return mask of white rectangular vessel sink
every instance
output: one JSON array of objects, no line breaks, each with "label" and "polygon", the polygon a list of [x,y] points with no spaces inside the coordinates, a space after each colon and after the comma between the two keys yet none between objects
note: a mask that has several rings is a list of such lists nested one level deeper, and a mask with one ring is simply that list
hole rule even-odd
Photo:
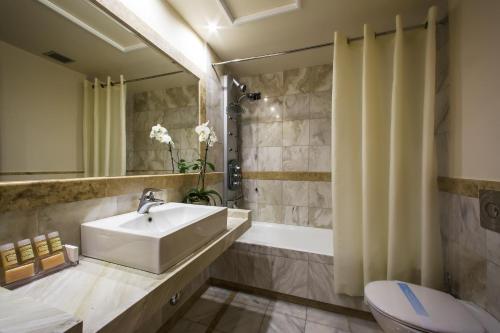
[{"label": "white rectangular vessel sink", "polygon": [[227,208],[176,203],[167,203],[163,205],[151,208],[148,214],[140,214],[136,212],[128,213],[81,224],[82,255],[91,257],[158,274],[163,272],[195,251],[227,229]]}]

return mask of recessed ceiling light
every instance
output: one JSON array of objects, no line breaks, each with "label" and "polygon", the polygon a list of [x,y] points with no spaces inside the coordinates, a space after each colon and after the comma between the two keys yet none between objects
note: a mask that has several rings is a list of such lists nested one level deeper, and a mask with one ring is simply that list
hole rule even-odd
[{"label": "recessed ceiling light", "polygon": [[210,33],[214,33],[214,32],[218,31],[219,27],[216,23],[212,22],[210,23],[209,23],[207,27]]}]

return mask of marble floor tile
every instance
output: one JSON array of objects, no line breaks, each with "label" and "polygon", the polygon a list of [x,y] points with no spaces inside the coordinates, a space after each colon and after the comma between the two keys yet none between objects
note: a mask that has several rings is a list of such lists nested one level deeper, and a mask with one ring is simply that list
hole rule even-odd
[{"label": "marble floor tile", "polygon": [[320,324],[314,322],[306,321],[305,333],[347,333],[351,332],[347,330],[343,330],[327,326]]},{"label": "marble floor tile", "polygon": [[240,308],[253,310],[251,309],[257,309],[265,312],[270,302],[270,300],[266,298],[246,293],[238,292],[235,296],[233,300],[231,301],[230,306],[238,307]]},{"label": "marble floor tile", "polygon": [[188,311],[185,315],[184,318],[194,322],[200,323],[208,326],[222,308],[224,304],[229,298],[232,292],[228,290],[216,287],[211,286],[205,292],[193,305]]},{"label": "marble floor tile", "polygon": [[279,300],[271,301],[266,311],[266,315],[271,316],[275,314],[281,314],[290,315],[302,319],[306,319],[307,307],[302,305],[287,302]]},{"label": "marble floor tile", "polygon": [[217,314],[223,307],[223,303],[218,302],[213,300],[200,298],[193,305],[188,311],[185,316],[185,318],[191,321],[200,323],[205,325],[209,325],[212,320],[214,319]]},{"label": "marble floor tile", "polygon": [[347,331],[349,330],[349,324],[348,319],[346,316],[310,307],[307,307],[307,321],[316,323],[342,330]]},{"label": "marble floor tile", "polygon": [[376,322],[355,318],[350,317],[349,319],[348,317],[350,331],[353,333],[383,333],[382,329],[380,327]]},{"label": "marble floor tile", "polygon": [[266,316],[263,321],[259,331],[259,333],[280,333],[284,332],[291,333],[303,333],[305,330],[305,320],[303,319],[284,314],[277,313],[270,316]]},{"label": "marble floor tile", "polygon": [[265,315],[263,311],[262,311],[257,308],[242,308],[231,306],[229,306],[220,319],[214,329],[219,332],[230,333],[252,333],[259,332],[259,328],[260,328]]},{"label": "marble floor tile", "polygon": [[[194,333],[201,333],[206,332],[208,327],[204,325],[184,319],[180,319],[177,323],[172,329],[167,332],[172,333],[187,333],[185,332]],[[161,329],[160,332],[162,332]]]}]

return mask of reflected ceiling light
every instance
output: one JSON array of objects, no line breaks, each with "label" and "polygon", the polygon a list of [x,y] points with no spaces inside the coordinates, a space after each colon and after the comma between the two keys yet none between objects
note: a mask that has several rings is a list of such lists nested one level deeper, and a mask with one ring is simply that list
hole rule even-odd
[{"label": "reflected ceiling light", "polygon": [[220,27],[214,22],[212,22],[207,25],[207,28],[210,33],[215,33]]}]

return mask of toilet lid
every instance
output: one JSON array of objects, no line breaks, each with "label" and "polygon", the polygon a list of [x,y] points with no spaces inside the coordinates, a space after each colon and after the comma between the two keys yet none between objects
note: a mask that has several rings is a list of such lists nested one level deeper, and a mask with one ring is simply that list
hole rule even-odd
[{"label": "toilet lid", "polygon": [[399,281],[377,281],[366,284],[365,291],[365,297],[369,304],[382,313],[406,325],[429,332],[463,333],[484,333],[485,329],[470,313],[463,305],[450,295],[436,290],[412,284]]}]

